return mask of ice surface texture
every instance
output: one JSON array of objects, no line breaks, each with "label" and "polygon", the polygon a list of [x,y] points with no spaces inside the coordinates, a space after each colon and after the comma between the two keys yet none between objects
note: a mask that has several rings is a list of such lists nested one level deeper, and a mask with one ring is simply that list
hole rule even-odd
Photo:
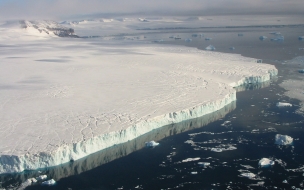
[{"label": "ice surface texture", "polygon": [[0,173],[18,172],[53,166],[79,159],[95,152],[133,139],[159,127],[189,119],[196,118],[220,109],[236,99],[236,91],[232,88],[241,84],[267,81],[272,76],[277,74],[275,67],[267,64],[258,64],[255,59],[235,55],[201,51],[195,49],[166,46],[124,44],[95,42],[76,39],[68,39],[62,40],[57,38],[50,40],[43,40],[33,43],[14,41],[2,41],[1,44],[8,44],[9,48],[0,50],[0,91],[0,107],[1,111],[0,120]]}]

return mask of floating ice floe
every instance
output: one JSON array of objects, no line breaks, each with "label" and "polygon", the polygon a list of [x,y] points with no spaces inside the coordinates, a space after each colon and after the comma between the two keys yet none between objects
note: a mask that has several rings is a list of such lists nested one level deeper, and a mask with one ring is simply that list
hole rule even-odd
[{"label": "floating ice floe", "polygon": [[149,141],[151,142],[145,142],[146,147],[153,147],[158,145],[160,144],[154,141]]},{"label": "floating ice floe", "polygon": [[188,38],[184,40],[186,41],[184,42],[191,42],[193,40],[189,38]]},{"label": "floating ice floe", "polygon": [[52,179],[50,180],[49,180],[42,182],[42,185],[53,185],[57,182],[53,179]]},{"label": "floating ice floe", "polygon": [[259,166],[264,167],[266,167],[271,166],[275,164],[275,162],[267,158],[262,158],[259,162]]},{"label": "floating ice floe", "polygon": [[200,157],[196,157],[198,158],[188,158],[184,160],[181,161],[183,162],[188,162],[200,160]]},{"label": "floating ice floe", "polygon": [[304,48],[299,48],[299,50],[304,50]]},{"label": "floating ice floe", "polygon": [[293,138],[287,135],[276,134],[275,139],[275,144],[280,145],[289,145],[293,143]]},{"label": "floating ice floe", "polygon": [[198,165],[202,166],[206,167],[204,166],[209,166],[211,164],[208,162],[198,162]]},{"label": "floating ice floe", "polygon": [[225,126],[226,127],[231,125],[231,121],[226,121],[222,124],[221,125],[221,126]]},{"label": "floating ice floe", "polygon": [[28,186],[32,185],[32,184],[37,182],[38,181],[34,178],[30,178],[28,179],[21,184],[18,188],[18,190],[20,190],[24,189]]},{"label": "floating ice floe", "polygon": [[292,104],[288,103],[279,102],[275,105],[278,107],[292,107]]},{"label": "floating ice floe", "polygon": [[154,40],[153,42],[157,43],[165,41],[162,39],[158,39],[160,40]]},{"label": "floating ice floe", "polygon": [[283,180],[282,183],[288,183],[288,181],[287,180]]},{"label": "floating ice floe", "polygon": [[238,36],[243,36],[243,34],[241,33],[239,33]]},{"label": "floating ice floe", "polygon": [[254,178],[257,176],[255,174],[248,172],[250,173],[242,173],[241,176],[244,177],[250,178]]},{"label": "floating ice floe", "polygon": [[231,47],[228,49],[232,50],[235,50],[235,47]]},{"label": "floating ice floe", "polygon": [[206,41],[212,40],[212,38],[205,38]]},{"label": "floating ice floe", "polygon": [[304,69],[301,69],[297,71],[300,73],[304,73]]},{"label": "floating ice floe", "polygon": [[224,150],[221,148],[212,148],[211,151],[216,152],[222,152]]},{"label": "floating ice floe", "polygon": [[277,35],[281,35],[281,33],[279,32],[270,32],[269,34]]},{"label": "floating ice floe", "polygon": [[275,38],[271,38],[272,41],[284,41],[284,36],[276,36]]},{"label": "floating ice floe", "polygon": [[298,39],[300,40],[304,40],[304,36],[299,36]]},{"label": "floating ice floe", "polygon": [[197,174],[199,172],[193,171],[195,172],[191,172],[191,174]]},{"label": "floating ice floe", "polygon": [[41,175],[37,177],[36,176],[36,180],[39,180],[37,181],[47,179],[47,175]]},{"label": "floating ice floe", "polygon": [[260,36],[259,38],[260,40],[264,40],[268,38],[265,36]]},{"label": "floating ice floe", "polygon": [[213,45],[210,45],[208,46],[204,49],[212,51],[216,49]]}]

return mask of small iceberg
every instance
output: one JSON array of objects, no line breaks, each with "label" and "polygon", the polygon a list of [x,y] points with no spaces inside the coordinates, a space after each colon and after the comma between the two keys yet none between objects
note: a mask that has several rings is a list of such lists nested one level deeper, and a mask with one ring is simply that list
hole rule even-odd
[{"label": "small iceberg", "polygon": [[193,40],[189,38],[188,38],[184,40],[186,41],[184,42],[191,42]]},{"label": "small iceberg", "polygon": [[183,162],[188,162],[200,160],[200,157],[196,157],[198,158],[188,158],[184,160],[181,161]]},{"label": "small iceberg", "polygon": [[151,142],[145,142],[146,147],[155,147],[156,146],[160,144],[154,141],[149,141]]},{"label": "small iceberg", "polygon": [[304,36],[299,36],[298,39],[300,40],[304,40]]},{"label": "small iceberg", "polygon": [[41,175],[37,177],[36,176],[36,180],[38,180],[38,181],[47,179],[47,175]]},{"label": "small iceberg", "polygon": [[274,38],[271,38],[271,41],[284,41],[284,36],[278,36]]},{"label": "small iceberg", "polygon": [[268,38],[265,36],[260,36],[259,38],[260,40],[264,40]]},{"label": "small iceberg", "polygon": [[206,41],[208,41],[212,40],[212,38],[205,38]]},{"label": "small iceberg", "polygon": [[241,176],[244,177],[250,178],[254,178],[257,176],[255,174],[251,173],[242,173]]},{"label": "small iceberg", "polygon": [[239,33],[238,36],[243,36],[243,34],[241,33]]},{"label": "small iceberg", "polygon": [[278,107],[292,107],[292,104],[288,103],[279,102],[275,105]]},{"label": "small iceberg", "polygon": [[232,50],[235,50],[235,47],[231,47],[228,49]]},{"label": "small iceberg", "polygon": [[271,166],[275,164],[275,162],[267,158],[262,158],[259,162],[259,166],[263,167],[267,167]]},{"label": "small iceberg", "polygon": [[207,46],[205,49],[211,51],[212,51],[217,49],[212,45]]},{"label": "small iceberg", "polygon": [[208,162],[198,162],[198,165],[206,167],[206,166],[210,166],[210,163]]},{"label": "small iceberg", "polygon": [[268,34],[277,35],[281,35],[281,33],[279,32],[271,32]]},{"label": "small iceberg", "polygon": [[289,145],[293,143],[293,138],[289,136],[285,135],[277,134],[275,137],[275,144],[280,145]]},{"label": "small iceberg", "polygon": [[53,185],[57,182],[53,179],[50,180],[42,182],[42,185],[50,185],[48,186]]},{"label": "small iceberg", "polygon": [[297,71],[300,73],[304,73],[304,69],[301,69]]},{"label": "small iceberg", "polygon": [[212,148],[211,151],[216,152],[222,152],[224,150],[220,148]]},{"label": "small iceberg", "polygon": [[158,39],[160,40],[154,40],[153,42],[157,43],[165,41],[162,39]]},{"label": "small iceberg", "polygon": [[194,175],[198,173],[198,172],[195,171],[190,173]]}]

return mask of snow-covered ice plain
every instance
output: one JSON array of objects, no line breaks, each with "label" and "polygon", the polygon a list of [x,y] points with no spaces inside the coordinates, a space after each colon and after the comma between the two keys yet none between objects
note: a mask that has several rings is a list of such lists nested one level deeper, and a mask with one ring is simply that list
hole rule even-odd
[{"label": "snow-covered ice plain", "polygon": [[[169,46],[160,46],[151,44],[110,41],[79,38],[60,38],[56,35],[50,35],[50,23],[35,21],[25,27],[20,27],[20,22],[4,22],[0,27],[0,47],[6,47],[0,50],[0,88],[1,92],[0,99],[1,110],[0,121],[0,173],[18,172],[53,166],[75,160],[111,146],[131,140],[157,128],[170,124],[202,116],[215,111],[236,100],[236,91],[233,87],[248,83],[256,83],[266,81],[277,74],[277,69],[271,65],[257,63],[256,59],[248,58],[237,55],[202,51],[192,48]],[[69,31],[67,35],[74,37],[79,32],[63,28],[57,33],[62,35],[62,31]],[[83,35],[86,29],[90,31],[90,27],[78,28]]]}]

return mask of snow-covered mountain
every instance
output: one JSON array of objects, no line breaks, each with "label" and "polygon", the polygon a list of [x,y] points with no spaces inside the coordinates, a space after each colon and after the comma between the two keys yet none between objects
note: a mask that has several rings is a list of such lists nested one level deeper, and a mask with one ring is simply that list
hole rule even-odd
[{"label": "snow-covered mountain", "polygon": [[54,21],[43,20],[41,21],[36,21],[20,20],[19,23],[21,26],[21,28],[23,28],[29,31],[36,32],[41,33],[39,34],[44,34],[52,36],[67,37],[78,37],[75,33],[73,28],[70,28],[63,26],[60,24]]}]

